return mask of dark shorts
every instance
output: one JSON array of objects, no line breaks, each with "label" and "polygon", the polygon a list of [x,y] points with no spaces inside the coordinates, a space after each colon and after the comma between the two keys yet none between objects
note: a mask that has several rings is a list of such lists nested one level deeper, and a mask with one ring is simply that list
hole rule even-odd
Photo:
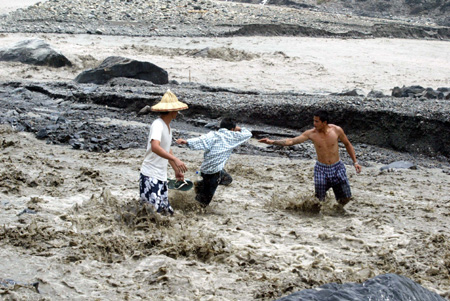
[{"label": "dark shorts", "polygon": [[231,184],[233,180],[230,174],[229,174],[223,169],[221,172],[221,178],[219,182],[219,185],[226,185],[224,186]]},{"label": "dark shorts", "polygon": [[174,212],[173,208],[170,205],[168,197],[168,188],[167,181],[161,181],[157,179],[148,177],[140,173],[139,187],[140,185],[140,198],[142,203],[147,203],[153,205],[157,213],[168,213],[172,215]]},{"label": "dark shorts", "polygon": [[333,189],[335,196],[336,200],[343,200],[351,198],[351,192],[349,182],[346,174],[346,170],[344,165],[342,161],[337,161],[339,162],[329,165],[317,162],[314,168],[314,174],[315,192],[316,196],[319,200],[324,201],[326,196],[326,192],[331,188]]},{"label": "dark shorts", "polygon": [[211,201],[214,195],[218,185],[229,185],[232,181],[232,177],[224,170],[213,174],[207,174],[201,173],[202,179],[201,181],[195,183],[196,200],[204,206],[208,206]]}]

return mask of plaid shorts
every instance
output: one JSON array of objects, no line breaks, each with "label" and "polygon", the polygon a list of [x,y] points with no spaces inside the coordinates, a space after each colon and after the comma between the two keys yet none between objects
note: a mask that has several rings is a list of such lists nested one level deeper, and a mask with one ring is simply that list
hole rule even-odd
[{"label": "plaid shorts", "polygon": [[329,165],[317,162],[314,168],[314,174],[315,192],[316,196],[319,200],[324,201],[327,192],[329,188],[332,188],[334,192],[336,200],[340,200],[347,199],[351,197],[351,193],[350,186],[346,173],[346,169],[342,161],[337,161],[339,162]]},{"label": "plaid shorts", "polygon": [[170,205],[168,197],[168,186],[167,181],[161,181],[157,179],[148,177],[140,173],[139,187],[140,185],[140,198],[142,203],[148,203],[154,206],[155,210],[159,213],[168,213],[172,215],[174,212],[173,208]]}]

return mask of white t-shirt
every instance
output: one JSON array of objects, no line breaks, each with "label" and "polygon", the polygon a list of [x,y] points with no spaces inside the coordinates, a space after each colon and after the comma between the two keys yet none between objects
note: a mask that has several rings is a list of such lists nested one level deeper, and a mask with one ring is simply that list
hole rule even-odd
[{"label": "white t-shirt", "polygon": [[143,175],[163,181],[167,181],[167,174],[168,160],[159,156],[152,152],[151,147],[151,141],[154,140],[160,141],[160,146],[169,153],[172,140],[172,132],[161,118],[157,118],[151,125],[150,130],[146,153],[140,171]]}]

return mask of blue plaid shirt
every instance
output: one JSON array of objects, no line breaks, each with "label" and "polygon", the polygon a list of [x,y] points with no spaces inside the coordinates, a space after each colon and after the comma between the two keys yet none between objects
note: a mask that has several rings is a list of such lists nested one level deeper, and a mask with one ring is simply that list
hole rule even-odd
[{"label": "blue plaid shirt", "polygon": [[190,149],[197,150],[205,150],[203,162],[201,166],[200,171],[205,174],[213,174],[222,170],[224,167],[231,154],[233,149],[246,141],[252,137],[251,132],[245,128],[241,128],[241,131],[232,131],[221,127],[218,131],[212,131],[197,138],[188,139],[187,144]]}]

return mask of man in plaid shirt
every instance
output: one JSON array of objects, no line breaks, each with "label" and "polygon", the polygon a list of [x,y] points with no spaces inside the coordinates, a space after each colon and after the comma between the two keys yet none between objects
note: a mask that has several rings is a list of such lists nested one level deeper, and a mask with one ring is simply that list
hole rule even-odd
[{"label": "man in plaid shirt", "polygon": [[204,150],[204,159],[200,169],[202,180],[196,184],[196,200],[204,206],[209,205],[219,184],[228,184],[232,181],[231,176],[225,172],[224,167],[234,148],[245,142],[252,137],[252,133],[248,129],[238,127],[235,121],[230,118],[224,118],[220,124],[220,129],[217,131],[213,131],[199,137],[186,140],[180,138],[175,142],[178,144],[186,144],[190,149],[197,150]]}]

